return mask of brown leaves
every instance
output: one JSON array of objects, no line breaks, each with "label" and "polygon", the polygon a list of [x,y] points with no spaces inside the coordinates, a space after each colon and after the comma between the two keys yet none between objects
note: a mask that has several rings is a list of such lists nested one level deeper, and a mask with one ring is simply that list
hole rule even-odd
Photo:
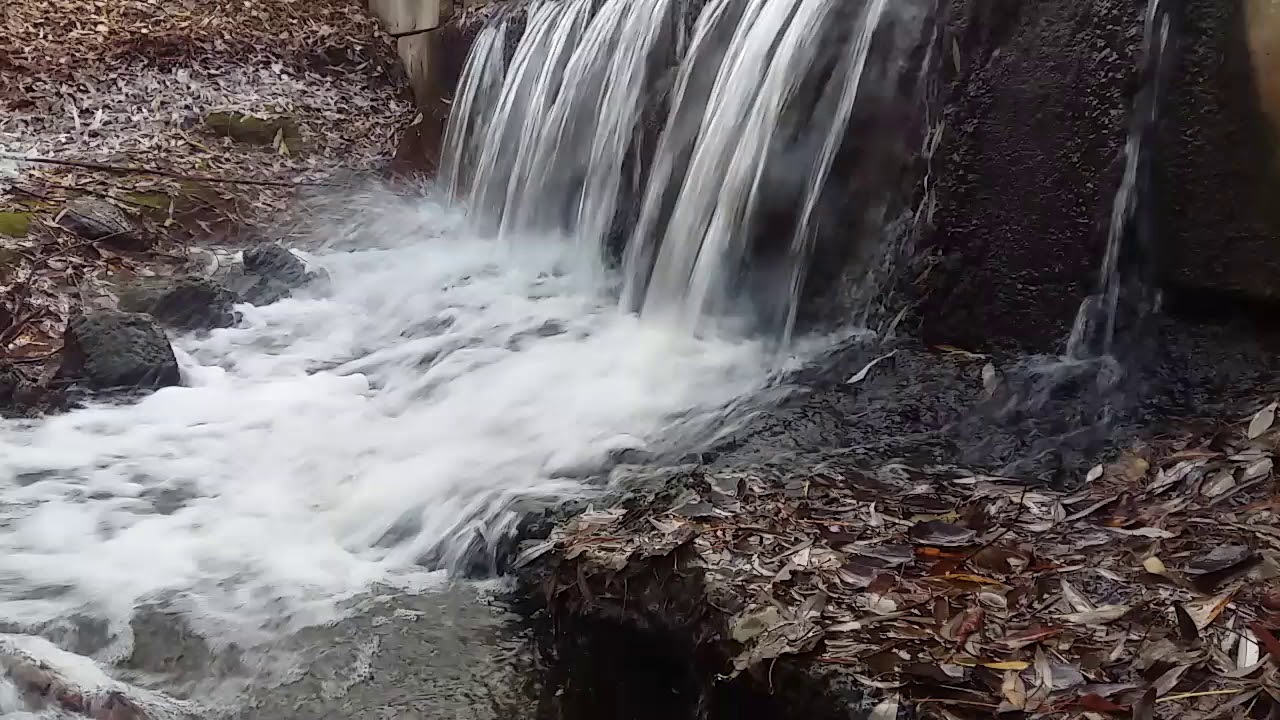
[{"label": "brown leaves", "polygon": [[[687,478],[684,489],[708,498],[717,486],[735,488],[735,509],[692,518],[668,498],[608,527],[586,528],[559,537],[559,547],[604,573],[618,566],[616,557],[666,536],[672,523],[687,523],[698,531],[686,547],[695,553],[701,579],[713,588],[717,607],[734,607],[725,617],[736,642],[734,671],[781,656],[811,654],[869,687],[898,693],[880,701],[883,708],[909,706],[922,698],[954,718],[991,717],[992,711],[1048,714],[1068,711],[1159,718],[1208,717],[1265,681],[1280,687],[1266,657],[1280,657],[1280,642],[1267,625],[1280,615],[1280,594],[1271,589],[1280,574],[1280,534],[1268,487],[1271,453],[1249,440],[1243,424],[1208,451],[1205,442],[1186,438],[1124,454],[1074,493],[1060,493],[947,468],[853,467],[835,455],[818,474],[785,474],[775,466],[754,467],[709,478]],[[1255,483],[1212,495],[1204,489],[1223,473]],[[627,598],[665,592],[637,587],[632,575]],[[673,559],[659,556],[651,561],[658,570]]]}]

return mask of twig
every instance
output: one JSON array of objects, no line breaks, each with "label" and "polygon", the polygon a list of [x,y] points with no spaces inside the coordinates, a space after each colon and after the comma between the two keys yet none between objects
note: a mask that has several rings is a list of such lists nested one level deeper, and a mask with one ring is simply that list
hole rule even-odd
[{"label": "twig", "polygon": [[419,35],[426,34],[442,28],[445,24],[441,24],[432,27],[394,33],[389,33],[389,36],[394,39],[397,39]]},{"label": "twig", "polygon": [[38,157],[32,157],[8,153],[0,153],[0,158],[32,163],[61,166],[121,174],[141,174],[158,176],[199,183],[279,187],[343,187],[340,184],[314,181],[279,181],[192,175],[156,168],[120,166],[116,165]]}]

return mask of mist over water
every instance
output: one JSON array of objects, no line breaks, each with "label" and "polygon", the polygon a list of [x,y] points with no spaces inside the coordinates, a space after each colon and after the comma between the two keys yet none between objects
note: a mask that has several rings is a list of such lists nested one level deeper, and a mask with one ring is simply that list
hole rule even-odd
[{"label": "mist over water", "polygon": [[0,422],[0,617],[22,630],[72,615],[105,619],[118,634],[138,604],[155,601],[181,610],[201,633],[245,638],[329,619],[339,601],[379,583],[408,589],[430,587],[479,533],[491,539],[511,522],[510,502],[524,496],[566,498],[592,491],[579,477],[620,449],[657,447],[719,430],[725,406],[768,385],[776,357],[758,340],[705,333],[695,337],[619,311],[616,288],[605,272],[579,274],[575,247],[556,238],[525,237],[516,245],[469,233],[462,217],[430,200],[373,202],[321,238],[330,247],[307,258],[330,275],[327,285],[260,309],[245,305],[239,327],[176,339],[185,387],[166,388],[133,403],[102,402],[46,419]]}]

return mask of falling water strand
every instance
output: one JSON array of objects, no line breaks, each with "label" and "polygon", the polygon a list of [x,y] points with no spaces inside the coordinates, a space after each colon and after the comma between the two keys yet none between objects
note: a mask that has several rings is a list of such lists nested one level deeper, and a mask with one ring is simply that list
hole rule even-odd
[{"label": "falling water strand", "polygon": [[570,51],[589,20],[592,6],[591,0],[569,0],[563,3],[550,1],[537,4],[530,8],[527,26],[505,78],[500,97],[491,120],[486,126],[481,155],[477,161],[467,203],[477,211],[475,217],[496,226],[512,175],[528,161],[522,159],[537,136],[548,106],[552,103],[559,89],[559,82]]},{"label": "falling water strand", "polygon": [[761,4],[753,1],[748,8],[739,0],[712,0],[699,16],[685,62],[681,65],[677,78],[672,109],[659,141],[650,172],[648,188],[643,197],[639,218],[625,251],[622,306],[634,311],[641,309],[649,286],[661,233],[669,221],[675,202],[679,198],[707,108],[726,55],[746,12],[758,12]]},{"label": "falling water strand", "polygon": [[749,9],[721,69],[680,196],[665,232],[642,312],[695,329],[701,318],[724,311],[730,288],[747,251],[753,214],[760,195],[761,177],[785,108],[813,66],[822,35],[820,30],[838,4],[830,0],[802,0],[798,3],[767,2],[753,18]]},{"label": "falling water strand", "polygon": [[835,74],[835,78],[844,77],[844,82],[840,89],[837,110],[827,131],[820,155],[812,167],[809,181],[805,189],[803,208],[791,243],[787,316],[783,336],[784,341],[789,341],[794,331],[797,312],[814,240],[812,217],[852,114],[869,54],[873,35],[878,28],[888,0],[871,0],[860,19],[856,39],[849,47],[844,61]]},{"label": "falling water strand", "polygon": [[1170,38],[1170,16],[1161,0],[1151,0],[1145,20],[1143,67],[1144,85],[1135,102],[1133,122],[1125,147],[1125,165],[1120,185],[1114,199],[1102,265],[1098,292],[1085,299],[1078,310],[1067,344],[1066,357],[1080,360],[1112,354],[1123,286],[1125,279],[1121,266],[1121,257],[1127,242],[1137,242],[1134,235],[1143,231],[1135,226],[1146,163],[1146,147],[1159,115],[1163,75],[1161,66]]},{"label": "falling water strand", "polygon": [[505,19],[496,24],[485,26],[478,35],[464,65],[454,103],[457,110],[450,114],[444,137],[439,177],[440,185],[452,199],[457,199],[462,186],[469,180],[461,173],[479,151],[478,140],[484,136],[485,123],[492,114],[492,107],[505,72],[505,52],[507,24]]}]

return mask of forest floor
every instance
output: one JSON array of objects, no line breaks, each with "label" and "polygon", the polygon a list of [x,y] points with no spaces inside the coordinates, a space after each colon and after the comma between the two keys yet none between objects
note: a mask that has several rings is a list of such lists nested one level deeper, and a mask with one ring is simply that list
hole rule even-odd
[{"label": "forest floor", "polygon": [[346,0],[186,0],[177,4],[148,0],[29,0],[0,9],[6,31],[0,38],[0,324],[0,358],[38,374],[59,348],[66,319],[81,308],[114,304],[113,289],[124,279],[217,266],[209,247],[233,247],[240,241],[284,233],[297,197],[381,175],[392,155],[398,132],[413,121],[414,111],[391,40],[360,5]]}]

